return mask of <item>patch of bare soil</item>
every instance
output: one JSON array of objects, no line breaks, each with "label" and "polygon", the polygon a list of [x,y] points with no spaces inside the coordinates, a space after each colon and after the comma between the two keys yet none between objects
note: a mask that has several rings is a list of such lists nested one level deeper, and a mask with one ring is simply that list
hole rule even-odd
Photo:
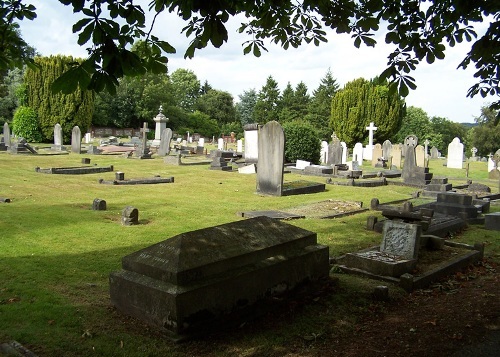
[{"label": "patch of bare soil", "polygon": [[356,357],[354,356],[455,356],[460,357],[497,356],[500,344],[500,286],[495,264],[484,262],[478,266],[471,266],[466,272],[458,273],[447,280],[433,285],[428,289],[416,291],[399,301],[386,303],[382,312],[375,312],[364,315],[362,321],[356,328],[356,333],[349,338],[331,341],[327,350],[315,351],[311,355]]},{"label": "patch of bare soil", "polygon": [[284,210],[286,212],[304,216],[310,218],[318,218],[356,211],[362,209],[362,203],[360,202],[346,201],[329,199],[324,201],[313,203],[292,208]]}]

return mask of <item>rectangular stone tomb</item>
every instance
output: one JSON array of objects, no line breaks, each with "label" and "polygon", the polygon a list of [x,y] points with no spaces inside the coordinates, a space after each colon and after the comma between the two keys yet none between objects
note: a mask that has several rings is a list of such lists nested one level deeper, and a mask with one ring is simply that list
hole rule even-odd
[{"label": "rectangular stone tomb", "polygon": [[197,332],[209,331],[223,324],[228,315],[251,309],[251,305],[261,299],[289,290],[306,281],[327,277],[329,273],[329,260],[328,247],[317,244],[317,234],[268,217],[258,217],[180,234],[122,258],[122,270],[110,274],[110,292],[112,304],[125,314],[131,315],[163,331],[172,333],[176,339]]},{"label": "rectangular stone tomb", "polygon": [[305,174],[314,175],[329,175],[333,174],[333,167],[329,166],[311,165],[304,168],[304,172]]},{"label": "rectangular stone tomb", "polygon": [[45,168],[35,167],[35,171],[40,173],[55,174],[67,174],[72,175],[85,174],[89,174],[107,172],[112,172],[114,168],[113,169],[113,165],[104,167],[92,166],[68,167]]},{"label": "rectangular stone tomb", "polygon": [[309,181],[299,180],[300,181],[287,182],[283,184],[283,188],[280,196],[288,196],[293,195],[313,193],[324,192],[326,185],[321,183],[313,182]]},{"label": "rectangular stone tomb", "polygon": [[174,182],[174,177],[167,177],[163,178],[158,176],[155,177],[149,178],[134,179],[114,180],[105,180],[101,179],[100,178],[99,183],[103,184],[120,185],[126,185],[149,184],[172,183]]}]

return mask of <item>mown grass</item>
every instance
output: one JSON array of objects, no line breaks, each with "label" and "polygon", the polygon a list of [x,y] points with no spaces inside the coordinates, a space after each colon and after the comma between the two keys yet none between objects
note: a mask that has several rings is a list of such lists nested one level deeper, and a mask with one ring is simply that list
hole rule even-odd
[{"label": "mown grass", "polygon": [[[377,282],[339,274],[337,284],[316,300],[299,301],[292,307],[282,309],[273,317],[254,322],[230,333],[177,345],[167,340],[146,326],[117,312],[109,305],[108,278],[110,272],[120,269],[121,257],[157,242],[187,231],[239,220],[238,211],[284,209],[328,199],[362,201],[364,207],[368,207],[372,198],[377,197],[382,203],[410,197],[414,189],[400,186],[368,188],[328,185],[326,192],[308,195],[280,197],[266,197],[255,194],[255,176],[209,170],[206,166],[166,166],[161,159],[133,160],[115,156],[92,156],[92,163],[101,166],[114,165],[116,171],[124,171],[126,179],[151,177],[155,175],[175,176],[175,184],[120,186],[98,184],[98,178],[113,180],[115,172],[86,175],[55,175],[36,173],[34,168],[79,166],[84,155],[44,156],[25,156],[0,153],[0,197],[9,197],[12,203],[0,203],[0,342],[17,340],[41,356],[87,356],[93,354],[103,356],[151,356],[284,354],[286,350],[307,348],[308,344],[327,344],[327,337],[339,338],[352,332],[358,316],[372,304],[369,294]],[[337,219],[302,219],[288,222],[317,233],[319,242],[329,246],[331,257],[380,243],[380,235],[365,229],[366,219],[373,211]],[[466,243],[483,242],[487,244],[486,255],[500,261],[500,246],[498,234],[472,225],[469,230],[453,238]],[[121,211],[128,204],[139,209],[140,226],[125,227],[120,224]],[[431,171],[440,176],[449,176],[459,183],[466,182],[465,172],[448,170],[438,161],[431,163]],[[486,163],[473,163],[468,178],[489,184],[494,190],[499,183],[486,180]],[[287,174],[284,181],[311,180],[323,183],[325,178]],[[106,199],[107,211],[91,211],[93,198]],[[402,293],[395,288],[390,290],[395,297]],[[492,205],[492,210],[500,211],[500,207]]]}]

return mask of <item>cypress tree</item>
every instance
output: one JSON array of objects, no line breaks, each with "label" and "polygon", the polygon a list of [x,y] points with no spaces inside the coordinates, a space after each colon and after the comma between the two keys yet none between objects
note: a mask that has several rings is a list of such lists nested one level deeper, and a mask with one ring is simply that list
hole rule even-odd
[{"label": "cypress tree", "polygon": [[28,106],[36,112],[39,119],[40,127],[42,132],[43,140],[49,142],[53,140],[53,129],[55,124],[59,123],[63,130],[63,141],[68,142],[71,135],[72,128],[77,125],[84,132],[90,127],[93,113],[93,105],[94,95],[92,91],[78,89],[74,92],[70,94],[52,93],[51,88],[52,83],[65,71],[70,63],[78,61],[69,56],[51,56],[49,57],[35,57],[35,63],[40,67],[36,70],[28,69],[25,74],[24,82],[27,90]]}]

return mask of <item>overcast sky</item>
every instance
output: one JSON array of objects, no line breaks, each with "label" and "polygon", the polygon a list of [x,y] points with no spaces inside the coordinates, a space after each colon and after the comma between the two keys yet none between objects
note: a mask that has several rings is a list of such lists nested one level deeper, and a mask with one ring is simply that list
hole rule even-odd
[{"label": "overcast sky", "polygon": [[[266,46],[270,52],[264,52],[260,58],[249,55],[243,55],[243,42],[249,38],[235,32],[241,21],[234,20],[228,25],[229,41],[218,49],[210,46],[196,52],[194,59],[184,59],[184,52],[190,42],[180,30],[186,25],[176,15],[162,14],[156,20],[154,34],[172,44],[177,50],[177,54],[169,56],[169,73],[179,68],[190,69],[196,74],[202,84],[206,79],[212,87],[231,93],[235,99],[246,90],[253,89],[259,91],[266,82],[267,77],[271,75],[278,83],[280,90],[284,89],[289,81],[294,88],[302,80],[307,86],[310,94],[316,89],[329,68],[337,82],[342,86],[348,82],[360,77],[369,79],[379,74],[385,69],[388,54],[392,51],[392,47],[385,44],[383,37],[378,39],[378,44],[373,48],[364,47],[356,49],[350,36],[328,33],[328,43],[323,43],[317,47],[313,45],[304,45],[296,49],[283,50],[275,45]],[[496,98],[484,98],[477,96],[472,99],[466,97],[467,89],[474,84],[473,67],[466,70],[456,69],[468,50],[468,43],[447,49],[445,59],[431,65],[421,64],[417,70],[411,74],[416,80],[418,88],[410,93],[406,99],[407,105],[419,107],[426,111],[430,117],[435,116],[445,117],[454,122],[473,122],[475,117],[479,115],[481,107]],[[21,23],[21,30],[25,40],[44,56],[59,54],[86,57],[85,46],[81,47],[76,44],[77,36],[72,33],[72,26],[78,19],[69,6],[64,6],[56,0],[33,0],[38,16],[34,21],[25,21]],[[147,6],[143,7],[147,11]]]}]

